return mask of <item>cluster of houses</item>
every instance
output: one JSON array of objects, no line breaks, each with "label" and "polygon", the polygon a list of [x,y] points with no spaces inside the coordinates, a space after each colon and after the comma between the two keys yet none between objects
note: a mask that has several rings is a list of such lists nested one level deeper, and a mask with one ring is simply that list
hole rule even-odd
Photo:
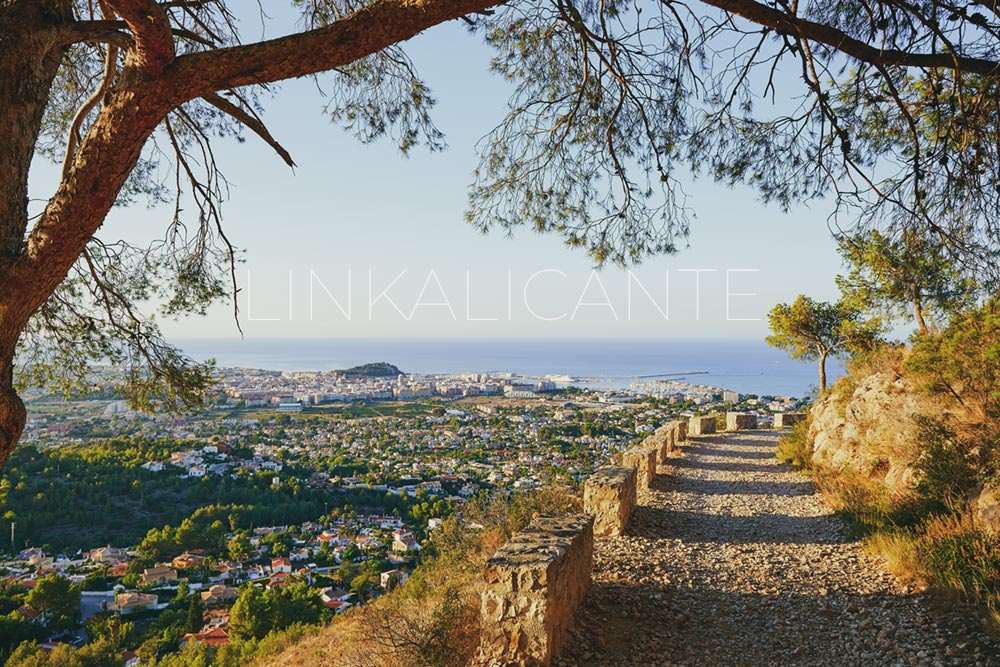
[{"label": "cluster of houses", "polygon": [[[236,599],[242,586],[257,585],[270,590],[287,586],[294,580],[317,586],[317,592],[324,606],[335,614],[343,613],[357,603],[353,594],[342,589],[319,585],[320,575],[331,575],[335,566],[318,566],[312,561],[321,551],[335,562],[343,562],[347,548],[357,547],[355,561],[386,557],[392,567],[380,574],[379,586],[387,591],[408,579],[410,566],[421,547],[413,531],[405,527],[400,517],[374,514],[340,519],[325,526],[312,522],[292,527],[293,545],[288,554],[268,556],[267,535],[290,530],[288,526],[262,527],[253,530],[249,540],[253,550],[245,561],[210,561],[201,553],[183,552],[171,560],[142,570],[137,590],[128,590],[119,582],[109,591],[85,592],[81,604],[82,621],[102,609],[123,615],[160,611],[168,606],[156,591],[173,591],[183,581],[188,581],[190,571],[210,565],[207,583],[192,582],[187,585],[194,595],[199,595],[206,609],[204,626],[199,632],[186,635],[183,640],[217,645],[228,642],[229,608]],[[101,570],[111,580],[126,576],[129,561],[137,555],[132,549],[104,546],[72,556],[46,554],[41,548],[29,548],[22,551],[11,561],[2,564],[6,574],[3,580],[31,590],[44,575],[57,574],[76,584],[82,584],[90,574]],[[25,605],[17,611],[26,622],[44,623],[44,614]],[[430,519],[428,529],[440,526],[441,519]]]},{"label": "cluster of houses", "polygon": [[391,400],[410,400],[435,397],[457,398],[475,396],[503,395],[524,398],[537,396],[538,392],[551,391],[558,387],[554,381],[546,379],[522,378],[509,373],[497,374],[476,373],[462,374],[402,374],[392,377],[346,376],[337,372],[287,371],[271,371],[232,368],[220,370],[219,386],[229,399],[242,402],[246,407],[274,407],[283,412],[297,412],[304,406],[343,402]]}]

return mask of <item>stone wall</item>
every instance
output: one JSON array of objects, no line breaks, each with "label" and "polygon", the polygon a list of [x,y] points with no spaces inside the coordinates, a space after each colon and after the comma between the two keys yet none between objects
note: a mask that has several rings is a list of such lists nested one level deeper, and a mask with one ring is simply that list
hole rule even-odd
[{"label": "stone wall", "polygon": [[678,448],[681,442],[687,439],[688,424],[686,420],[673,420],[655,430],[657,434],[664,433],[671,433],[673,440],[673,447]]},{"label": "stone wall", "polygon": [[692,435],[706,435],[716,433],[716,417],[712,415],[710,416],[696,416],[689,419],[688,426],[688,432]]},{"label": "stone wall", "polygon": [[598,469],[585,481],[584,492],[584,512],[594,517],[593,533],[598,537],[616,537],[623,533],[637,501],[636,468],[631,468],[606,466]]},{"label": "stone wall", "polygon": [[534,667],[551,665],[563,646],[577,610],[590,586],[593,566],[594,519],[586,515],[575,514],[559,516],[540,515],[523,531],[513,536],[487,563],[485,571],[485,588],[482,595],[479,664],[510,667]]},{"label": "stone wall", "polygon": [[622,463],[623,467],[632,467],[636,469],[637,473],[637,490],[642,491],[647,490],[655,477],[658,457],[658,451],[655,447],[641,446],[628,450],[622,454]]},{"label": "stone wall", "polygon": [[688,422],[685,420],[674,421],[675,435],[677,442],[686,441],[688,436]]},{"label": "stone wall", "polygon": [[642,446],[647,447],[653,447],[657,452],[657,459],[658,463],[663,463],[674,450],[673,437],[673,431],[662,431],[659,428],[653,435],[649,436],[643,440]]},{"label": "stone wall", "polygon": [[806,420],[806,413],[798,412],[793,413],[776,413],[774,416],[773,426],[777,429],[789,427]]},{"label": "stone wall", "polygon": [[757,418],[756,414],[744,413],[728,412],[726,416],[727,418],[727,431],[733,431],[755,429],[757,428]]}]

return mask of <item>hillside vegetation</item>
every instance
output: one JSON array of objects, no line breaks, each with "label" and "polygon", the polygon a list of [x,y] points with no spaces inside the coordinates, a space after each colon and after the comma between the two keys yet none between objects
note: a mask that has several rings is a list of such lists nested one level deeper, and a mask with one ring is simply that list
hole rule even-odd
[{"label": "hillside vegetation", "polygon": [[1000,304],[993,300],[982,307],[956,316],[945,329],[915,335],[910,346],[886,345],[850,362],[849,372],[820,397],[811,412],[811,423],[793,431],[779,446],[779,458],[810,469],[832,503],[852,520],[871,548],[886,556],[897,573],[952,595],[983,604],[995,622],[1000,621],[1000,397],[995,381],[1000,375]]},{"label": "hillside vegetation", "polygon": [[405,374],[393,364],[386,362],[374,362],[336,371],[337,374],[347,377],[394,377]]}]

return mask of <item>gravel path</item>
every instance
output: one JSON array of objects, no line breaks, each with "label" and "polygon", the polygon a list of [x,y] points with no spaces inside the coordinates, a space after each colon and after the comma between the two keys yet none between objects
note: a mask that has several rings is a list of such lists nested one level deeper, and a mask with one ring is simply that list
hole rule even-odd
[{"label": "gravel path", "polygon": [[924,594],[907,589],[885,572],[879,559],[865,553],[815,493],[813,483],[773,459],[777,435],[764,431],[694,438],[681,456],[662,466],[651,490],[642,494],[625,537],[597,541],[594,583],[561,664],[696,667],[768,667],[774,665],[808,667],[956,666],[967,667],[1000,666],[1000,646],[986,638],[966,610],[940,611]]}]

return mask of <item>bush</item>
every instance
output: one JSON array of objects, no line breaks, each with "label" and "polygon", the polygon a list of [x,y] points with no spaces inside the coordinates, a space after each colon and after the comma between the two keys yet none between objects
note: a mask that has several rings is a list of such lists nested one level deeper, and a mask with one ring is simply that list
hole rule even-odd
[{"label": "bush", "polygon": [[778,443],[776,457],[778,461],[792,464],[795,468],[808,470],[812,468],[813,446],[808,434],[809,426],[809,419],[795,424],[791,427],[788,433],[782,436]]},{"label": "bush", "polygon": [[995,606],[1000,590],[1000,535],[987,533],[977,528],[970,515],[937,518],[927,524],[918,542],[918,557],[936,586],[958,592],[965,598],[990,602]]},{"label": "bush", "polygon": [[957,402],[972,421],[982,424],[995,423],[1000,419],[1000,392],[996,392],[996,379],[1000,374],[1000,299],[995,299],[979,309],[956,317],[947,329],[938,334],[921,335],[915,338],[912,352],[905,364],[906,369],[919,378],[925,389],[950,398]]},{"label": "bush", "polygon": [[969,444],[958,439],[954,430],[947,426],[944,420],[915,415],[919,445],[919,456],[913,467],[920,473],[916,491],[928,501],[930,509],[938,511],[958,511],[964,505],[968,492],[977,485],[977,472],[971,461]]},{"label": "bush", "polygon": [[849,469],[840,470],[816,469],[814,475],[818,487],[835,510],[850,523],[856,534],[869,535],[879,532],[889,532],[917,526],[926,514],[923,499],[915,493],[904,491],[890,492],[881,481]]}]

